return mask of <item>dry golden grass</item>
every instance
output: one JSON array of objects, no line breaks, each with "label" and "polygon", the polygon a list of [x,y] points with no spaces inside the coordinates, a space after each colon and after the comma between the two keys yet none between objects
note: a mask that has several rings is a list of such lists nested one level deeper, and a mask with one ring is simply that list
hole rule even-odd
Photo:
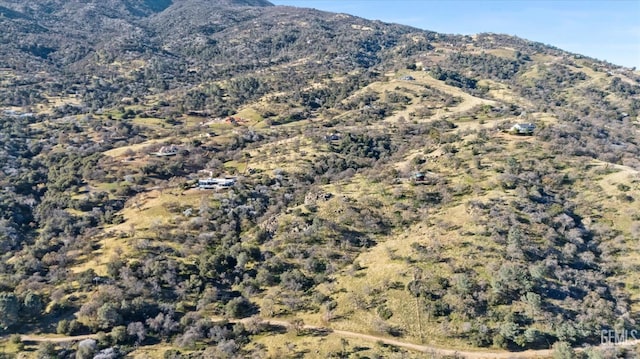
[{"label": "dry golden grass", "polygon": [[[77,96],[73,95],[69,95],[64,97],[58,96],[45,96],[45,102],[38,105],[37,110],[38,113],[51,114],[54,108],[59,107],[66,105],[78,106],[82,105],[82,100]],[[20,109],[21,111],[24,109]]]},{"label": "dry golden grass", "polygon": [[164,119],[151,117],[145,118],[137,117],[133,119],[132,118],[132,123],[136,125],[139,125],[147,127],[151,129],[158,129],[162,128],[165,123]]},{"label": "dry golden grass", "polygon": [[512,49],[508,48],[499,48],[497,49],[491,49],[484,51],[487,53],[496,56],[509,59],[515,59],[515,57],[516,51]]},{"label": "dry golden grass", "polygon": [[520,76],[521,80],[525,83],[529,83],[527,84],[533,87],[535,80],[538,80],[542,78],[544,69],[541,69],[541,67],[546,67],[545,65],[535,64],[529,70],[525,72]]},{"label": "dry golden grass", "polygon": [[[632,312],[640,311],[640,279],[634,269],[640,267],[640,257],[636,254],[640,244],[640,222],[637,202],[640,198],[640,172],[626,166],[616,165],[594,160],[589,176],[595,179],[594,183],[595,187],[587,191],[582,191],[582,198],[585,203],[599,203],[600,209],[593,208],[587,219],[592,215],[601,217],[598,222],[606,224],[618,231],[624,238],[624,242],[615,244],[624,246],[617,257],[617,261],[625,270],[617,274],[616,278],[625,284],[626,288],[631,294]],[[624,194],[631,197],[634,201],[622,201],[619,196]],[[618,185],[629,186],[628,190],[624,192],[619,189]],[[594,172],[606,170],[605,174],[599,176]]]},{"label": "dry golden grass", "polygon": [[[95,270],[97,274],[102,275],[106,274],[106,265],[117,253],[131,254],[133,244],[140,238],[156,238],[155,228],[167,223],[177,216],[167,210],[167,205],[189,206],[193,208],[198,208],[203,200],[209,200],[212,191],[203,191],[195,189],[186,191],[176,188],[169,188],[162,190],[153,190],[139,194],[127,202],[124,209],[118,213],[124,217],[124,222],[120,224],[109,226],[104,229],[105,235],[101,238],[96,239],[100,248],[92,252],[91,257],[83,257],[78,259],[79,264],[70,268],[75,274],[91,268]],[[122,238],[121,233],[125,233],[128,237]],[[129,237],[134,233],[133,237]]]},{"label": "dry golden grass", "polygon": [[312,359],[323,359],[336,356],[344,351],[345,354],[351,353],[349,357],[359,357],[370,357],[377,353],[383,357],[390,357],[395,356],[408,359],[417,358],[422,358],[425,354],[402,350],[361,339],[353,338],[344,338],[336,334],[331,333],[317,336],[307,335],[297,336],[293,331],[281,334],[272,334],[262,335],[254,338],[254,342],[259,345],[264,345],[267,350],[267,358],[276,359],[303,356],[301,357]]},{"label": "dry golden grass", "polygon": [[25,346],[21,352],[19,349],[18,344],[13,343],[8,337],[4,339],[0,339],[0,354],[4,353],[8,355],[15,355],[22,358],[36,358],[35,350],[38,348],[35,346]]},{"label": "dry golden grass", "polygon": [[[401,327],[406,331],[405,340],[419,342],[421,336],[437,334],[437,330],[430,331],[426,322],[418,324],[415,319],[417,314],[415,299],[405,289],[406,284],[412,279],[414,269],[403,259],[412,256],[411,244],[416,243],[430,247],[442,239],[433,236],[426,223],[420,223],[403,231],[376,238],[378,244],[358,256],[354,261],[356,268],[348,268],[336,276],[336,281],[329,286],[322,286],[320,290],[333,297],[338,303],[335,315],[338,319],[331,322],[331,328],[380,335],[375,323],[380,320],[375,313],[375,307],[371,309],[363,309],[360,304],[375,297],[386,302],[388,307],[396,314],[389,320],[389,324]],[[380,210],[384,212],[391,210],[392,201],[388,194],[391,190],[388,186],[380,183],[372,183],[364,177],[356,175],[347,183],[335,184],[324,186],[323,190],[337,194],[332,199],[321,204],[318,209],[319,216],[335,219],[336,213],[341,213],[342,195],[358,201],[377,200],[382,203]],[[322,312],[314,315],[306,315],[305,320],[311,323],[323,323]],[[465,210],[461,207],[456,207],[451,213],[442,214],[443,217],[465,218],[457,212]],[[433,274],[445,269],[438,267],[428,267],[429,272]],[[397,186],[402,187],[410,186],[405,183]],[[378,290],[381,294],[375,294]]]},{"label": "dry golden grass", "polygon": [[143,69],[146,65],[146,61],[141,59],[136,59],[131,61],[125,62],[115,61],[108,64],[109,69],[117,71],[132,80],[134,80],[134,71]]},{"label": "dry golden grass", "polygon": [[[456,87],[448,85],[441,81],[435,79],[428,74],[422,71],[414,71],[409,74],[415,78],[415,85],[426,85],[456,97],[460,97],[462,99],[462,103],[461,103],[450,110],[452,114],[465,112],[470,110],[475,107],[483,105],[492,105],[496,102],[472,96]],[[432,120],[448,116],[449,114],[441,113],[428,119]]]},{"label": "dry golden grass", "polygon": [[[173,349],[177,349],[172,345],[163,343],[161,344],[151,345],[147,345],[138,347],[132,352],[127,355],[128,358],[139,359],[163,359],[166,351]],[[180,350],[182,353],[187,354],[185,350]]]},{"label": "dry golden grass", "polygon": [[[375,324],[383,320],[376,315],[376,304],[369,309],[363,308],[363,303],[382,302],[393,312],[393,316],[386,322],[390,325],[402,328],[405,333],[402,340],[412,342],[464,348],[471,348],[465,341],[444,337],[438,322],[428,318],[428,314],[422,310],[422,304],[405,289],[407,284],[413,279],[414,271],[419,268],[429,277],[436,276],[451,278],[453,274],[447,266],[422,263],[410,265],[405,259],[416,255],[410,245],[416,243],[440,252],[444,257],[455,258],[460,266],[473,266],[484,259],[476,257],[468,259],[469,251],[461,247],[462,239],[443,231],[434,231],[432,227],[424,223],[414,225],[405,231],[385,238],[384,241],[359,256],[355,261],[363,269],[353,272],[348,270],[337,276],[332,295],[338,303],[335,314],[338,319],[330,323],[332,328],[377,335],[384,335]],[[455,223],[465,221],[464,209],[460,206],[437,215],[444,218],[455,218]]]},{"label": "dry golden grass", "polygon": [[533,61],[533,62],[540,63],[547,63],[556,62],[560,60],[557,56],[540,53],[536,53],[531,55],[530,56]]},{"label": "dry golden grass", "polygon": [[70,95],[65,97],[51,96],[46,96],[47,101],[48,99],[49,106],[54,107],[58,107],[66,105],[66,104],[71,105],[80,105],[82,102],[80,98],[74,95]]},{"label": "dry golden grass", "polygon": [[504,102],[517,104],[526,108],[534,106],[531,102],[513,92],[507,85],[496,82],[488,79],[485,79],[478,82],[478,86],[485,86],[489,88],[488,95],[493,98],[499,101],[504,101]]},{"label": "dry golden grass", "polygon": [[[496,173],[484,172],[482,176],[453,168],[445,162],[428,162],[427,169],[448,179],[450,187],[466,184],[480,190],[456,199],[441,210],[431,210],[421,215],[422,219],[416,224],[387,236],[376,237],[378,244],[358,256],[354,261],[358,266],[346,269],[336,276],[334,284],[320,286],[319,290],[335,299],[338,304],[334,319],[328,324],[333,328],[380,335],[375,323],[380,321],[376,312],[376,306],[383,302],[394,314],[387,323],[405,329],[404,340],[418,343],[424,338],[427,343],[464,348],[471,347],[466,341],[443,337],[440,322],[427,318],[427,314],[418,310],[419,305],[406,289],[406,284],[411,281],[415,269],[419,268],[430,276],[437,275],[448,278],[454,278],[454,268],[474,268],[478,273],[478,280],[490,281],[493,275],[488,264],[501,262],[500,249],[497,243],[488,242],[484,236],[475,234],[484,232],[484,228],[476,223],[472,213],[467,210],[466,203],[470,198],[485,202],[491,199],[499,199],[507,202],[515,198],[516,194],[496,188]],[[324,190],[335,194],[334,198],[320,205],[318,209],[319,216],[331,216],[339,210],[342,195],[357,201],[370,197],[382,201],[381,211],[387,211],[386,207],[392,202],[389,195],[395,187],[411,189],[411,185],[407,182],[391,186],[383,183],[373,183],[363,176],[357,175],[346,182],[324,186]],[[506,134],[497,134],[492,141],[500,143],[510,150],[504,154],[482,159],[484,165],[503,165],[502,158],[527,153],[534,156],[543,150],[535,137],[513,136]],[[419,260],[413,263],[409,258],[417,259],[417,253],[411,246],[415,243],[425,246],[452,265]],[[464,162],[471,160],[472,153],[463,144],[456,156]],[[322,313],[303,315],[307,323],[323,323]],[[450,324],[454,329],[464,324],[453,320]],[[407,154],[407,161],[420,153],[415,151]],[[374,299],[377,303],[368,308],[361,303],[371,303]],[[544,121],[555,121],[552,117]],[[530,144],[523,147],[522,143]]]},{"label": "dry golden grass", "polygon": [[129,151],[137,152],[143,149],[148,146],[160,143],[166,140],[164,139],[153,139],[140,143],[116,148],[104,152],[104,155],[112,157],[120,157],[125,155]]},{"label": "dry golden grass", "polygon": [[530,113],[529,115],[533,121],[539,122],[545,125],[547,125],[556,124],[558,121],[557,117],[554,116],[547,113]]},{"label": "dry golden grass", "polygon": [[224,163],[223,168],[228,172],[236,174],[244,174],[248,166],[249,162],[245,161],[237,161],[233,160],[235,161],[229,161]]},{"label": "dry golden grass", "polygon": [[[402,340],[466,348],[471,348],[465,341],[443,337],[441,324],[419,309],[422,305],[405,289],[418,268],[424,273],[450,278],[454,276],[453,266],[425,261],[412,261],[418,255],[412,245],[417,244],[430,248],[459,268],[475,268],[481,280],[490,280],[492,274],[482,270],[487,264],[499,260],[491,254],[493,244],[483,242],[483,238],[473,235],[482,231],[465,207],[469,198],[482,201],[497,197],[507,202],[512,196],[494,188],[497,174],[487,173],[475,177],[446,163],[431,161],[423,168],[447,178],[449,186],[466,184],[480,188],[480,193],[453,199],[443,210],[425,210],[418,223],[388,235],[375,238],[377,245],[361,253],[355,260],[357,268],[348,268],[337,274],[334,283],[319,286],[318,290],[337,300],[336,318],[327,323],[322,313],[297,313],[308,324],[327,325],[333,328],[377,335],[381,334],[375,323],[381,320],[376,313],[377,303],[365,309],[361,303],[375,301],[384,304],[395,313],[387,322],[406,331]],[[162,192],[153,189],[130,200],[121,212],[125,219],[123,224],[108,227],[105,231],[113,234],[98,240],[101,248],[73,269],[76,273],[92,267],[99,274],[105,274],[107,261],[118,252],[131,253],[135,240],[155,235],[151,228],[177,217],[166,209],[169,203],[197,207],[203,199],[209,196],[209,192],[168,189]],[[248,167],[269,171],[279,168],[289,172],[299,171],[327,149],[326,145],[315,143],[301,135],[264,145],[247,151],[250,156]],[[390,81],[371,84],[354,95],[370,90],[382,94],[386,91],[398,91],[415,100],[414,94],[426,85],[462,99],[461,103],[447,112],[441,111],[428,119],[450,118],[481,105],[493,105],[494,101],[478,98],[430,77],[426,72],[404,72],[390,74]],[[377,210],[392,211],[393,200],[390,193],[395,190],[411,190],[412,186],[407,182],[393,184],[375,183],[360,174],[345,182],[323,186],[323,190],[335,194],[334,198],[320,205],[318,211],[319,217],[332,218],[341,208],[343,195],[356,201],[375,200],[383,204]],[[305,357],[323,358],[342,349],[340,337],[333,335],[314,337],[286,333],[258,336],[256,343],[264,344],[272,358],[292,355],[308,348],[315,348],[305,352]],[[607,197],[607,193],[616,193],[618,183],[630,183],[634,174],[622,167],[621,171],[603,176],[597,183],[605,192],[587,195],[600,203],[608,201],[606,218],[618,228],[631,227],[635,222],[631,218],[637,211],[632,204],[624,204]],[[524,142],[536,144],[535,137],[512,136],[504,133],[493,133],[492,141],[504,143],[503,148],[515,156],[525,152],[518,147]],[[480,84],[490,86],[489,94],[497,100],[516,103],[527,108],[530,104],[519,98],[505,85],[486,80]],[[478,120],[458,121],[458,131],[492,129],[500,122],[517,118],[486,120],[481,124]],[[161,345],[137,349],[131,357],[160,358],[170,346]],[[112,157],[120,157],[130,150],[136,152],[147,146],[166,140],[152,140],[144,143],[115,149],[104,153]],[[403,160],[392,165],[406,172],[413,169],[412,158],[424,154],[424,149],[409,152]],[[254,124],[263,120],[257,107],[246,107],[236,114]],[[209,127],[224,132],[214,140],[220,143],[232,139],[231,125],[215,124]],[[420,105],[413,101],[404,109],[385,119],[392,123],[402,116],[406,118]],[[248,165],[244,160],[225,162],[225,169],[242,174]],[[546,113],[528,114],[533,121],[553,124],[558,120]],[[162,119],[135,119],[134,123],[152,127],[160,127]],[[455,156],[468,164],[472,158],[464,144],[460,144],[460,152]],[[251,299],[261,305],[267,297],[278,297],[277,289],[269,288],[260,298]],[[376,344],[349,339],[349,344],[382,351]],[[640,287],[640,280],[629,275],[620,279],[629,287]],[[640,259],[633,257],[622,257],[623,264],[630,267],[639,265]],[[485,166],[500,164],[500,156],[482,158]],[[601,81],[602,77],[588,69],[589,81]],[[197,125],[203,118],[185,117],[188,125]],[[119,238],[116,233],[133,231],[134,238]],[[540,75],[537,67],[525,75],[534,80]],[[314,120],[290,123],[285,128],[306,125]],[[513,55],[510,49],[493,53],[505,57]],[[416,81],[398,80],[403,74],[410,74]],[[103,184],[96,189],[110,191],[113,185]],[[640,288],[634,292],[634,299],[640,299]],[[269,99],[263,98],[259,106],[267,104]],[[443,150],[437,149],[434,154],[443,155]],[[469,135],[463,139],[468,142],[474,135]],[[360,354],[369,354],[368,349],[363,349]],[[635,303],[634,310],[640,309],[640,305]],[[461,325],[454,320],[451,326]]]},{"label": "dry golden grass", "polygon": [[240,118],[248,120],[252,123],[257,123],[263,120],[263,118],[257,110],[251,107],[246,107],[238,112],[235,117],[240,117]]},{"label": "dry golden grass", "polygon": [[[248,167],[265,171],[271,171],[279,169],[289,172],[299,172],[309,165],[317,155],[327,150],[326,145],[316,145],[309,139],[303,136],[296,136],[266,144],[254,149],[247,151],[249,156]],[[245,165],[244,161],[241,161],[241,165]]]}]

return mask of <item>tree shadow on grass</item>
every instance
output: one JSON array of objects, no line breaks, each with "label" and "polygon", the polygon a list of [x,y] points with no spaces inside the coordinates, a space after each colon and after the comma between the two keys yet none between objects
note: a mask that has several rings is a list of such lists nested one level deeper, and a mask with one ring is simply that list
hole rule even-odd
[{"label": "tree shadow on grass", "polygon": [[308,329],[304,329],[304,334],[307,335],[315,337],[324,337],[332,333],[332,330],[328,328],[306,328]]}]

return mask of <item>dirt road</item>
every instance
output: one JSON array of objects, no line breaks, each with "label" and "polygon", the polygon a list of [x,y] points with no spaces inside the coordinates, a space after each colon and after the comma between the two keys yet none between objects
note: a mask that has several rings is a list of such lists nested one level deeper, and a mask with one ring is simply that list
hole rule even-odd
[{"label": "dirt road", "polygon": [[87,339],[93,339],[97,338],[97,334],[87,334],[89,335],[69,336],[52,336],[42,335],[44,336],[36,335],[22,335],[20,339],[24,342],[42,342],[63,343],[70,342],[79,341]]},{"label": "dirt road", "polygon": [[[478,351],[459,350],[440,348],[432,346],[417,344],[399,340],[378,336],[342,330],[337,330],[324,327],[309,325],[305,325],[303,329],[316,330],[325,330],[334,335],[347,338],[353,338],[373,342],[378,342],[414,351],[422,352],[436,356],[455,356],[470,359],[524,359],[547,358],[553,356],[553,350],[549,349],[539,350],[529,350],[520,352],[494,351]],[[261,322],[272,326],[291,327],[291,323],[287,321],[268,319]],[[617,344],[617,347],[632,347],[640,344],[640,340],[635,340]],[[245,323],[253,319],[248,318],[240,320],[230,320],[230,322],[241,322]],[[585,348],[577,348],[576,351],[583,351]],[[222,318],[211,318],[215,320],[222,320]],[[605,349],[604,344],[598,348]]]},{"label": "dirt road", "polygon": [[[521,352],[493,351],[480,351],[458,350],[442,348],[426,345],[417,344],[395,339],[385,337],[366,334],[311,325],[304,325],[303,329],[314,330],[321,330],[326,331],[331,335],[335,335],[341,337],[359,339],[376,343],[382,343],[414,351],[421,352],[436,356],[455,356],[470,359],[524,359],[547,358],[553,356],[553,350],[548,349],[542,350],[530,350]],[[61,343],[79,341],[86,339],[93,339],[97,338],[97,334],[88,334],[90,335],[70,336],[63,337],[57,336],[47,336],[25,335],[21,337],[22,341],[31,342],[46,342]],[[270,326],[291,327],[292,323],[288,321],[272,319],[266,319],[259,322]],[[632,347],[640,345],[640,340],[634,340],[615,345],[618,347]],[[246,323],[256,320],[255,318],[246,318],[244,319],[231,319],[227,322],[234,323]],[[227,319],[220,317],[212,317],[211,319],[215,321],[222,321]],[[602,345],[596,348],[604,349],[606,345]],[[576,351],[583,351],[585,348],[577,348]]]}]

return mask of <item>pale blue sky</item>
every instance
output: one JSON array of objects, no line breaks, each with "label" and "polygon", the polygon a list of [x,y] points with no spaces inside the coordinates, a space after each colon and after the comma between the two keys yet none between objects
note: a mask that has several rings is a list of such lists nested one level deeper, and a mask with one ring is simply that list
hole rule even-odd
[{"label": "pale blue sky", "polygon": [[472,0],[277,0],[270,1],[277,5],[283,5],[314,8],[327,11],[346,13],[365,18],[403,24],[444,33],[465,34],[473,34],[483,32],[503,33],[555,46],[568,51],[585,55],[623,66],[640,68],[640,0],[611,0],[607,1],[583,0],[497,0],[490,1]]}]

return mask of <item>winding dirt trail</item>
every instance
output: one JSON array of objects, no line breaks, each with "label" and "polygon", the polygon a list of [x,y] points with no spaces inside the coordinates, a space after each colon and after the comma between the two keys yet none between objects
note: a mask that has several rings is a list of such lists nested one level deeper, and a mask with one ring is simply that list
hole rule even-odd
[{"label": "winding dirt trail", "polygon": [[[553,350],[549,349],[537,350],[529,350],[520,352],[494,351],[474,351],[439,348],[434,346],[424,345],[378,336],[311,325],[304,325],[304,329],[315,330],[324,330],[331,334],[346,338],[353,338],[373,342],[378,342],[402,348],[425,353],[435,356],[453,356],[471,359],[524,359],[547,358],[553,356]],[[272,326],[291,327],[291,322],[280,320],[269,319],[261,321],[261,323]],[[640,340],[635,340],[622,343],[616,345],[616,347],[632,347],[640,345]],[[239,320],[229,320],[229,322],[240,322],[245,323],[253,320],[251,317]],[[598,346],[597,348],[603,349],[611,346],[611,344]],[[585,348],[575,348],[576,352],[584,351]],[[214,320],[223,320],[223,318],[211,318]]]},{"label": "winding dirt trail", "polygon": [[[425,86],[425,85],[461,99],[460,103],[454,107],[448,108],[447,111],[440,109],[433,115],[419,121],[422,122],[429,122],[445,118],[452,117],[457,114],[469,111],[475,107],[485,105],[495,105],[496,101],[482,98],[474,96],[466,92],[459,88],[446,84],[442,81],[435,79],[425,72],[414,73],[415,80],[410,83],[396,80],[391,83],[404,83],[405,85],[420,86]],[[411,112],[415,111],[418,107],[423,106],[419,103],[410,104],[405,110],[400,111],[384,120],[384,122],[397,122],[398,118],[402,117],[409,118]]]},{"label": "winding dirt trail", "polygon": [[[525,358],[546,358],[552,356],[553,350],[532,350],[518,353],[510,352],[492,352],[470,351],[463,351],[451,349],[438,348],[433,346],[417,344],[389,338],[342,330],[335,330],[328,328],[310,325],[305,325],[303,329],[318,330],[328,330],[330,333],[341,337],[359,339],[376,343],[378,342],[414,351],[426,353],[435,356],[453,356],[462,357],[470,359],[477,359],[502,358],[506,359]],[[266,320],[262,322],[269,325],[289,327],[292,325],[289,322],[276,320]]]},{"label": "winding dirt trail", "polygon": [[[470,359],[524,359],[547,358],[553,356],[553,350],[549,349],[539,350],[530,350],[521,352],[456,350],[418,344],[384,337],[311,325],[304,325],[303,329],[325,331],[330,335],[336,335],[341,337],[359,339],[376,343],[382,343],[435,356],[453,356]],[[90,335],[68,336],[63,337],[57,336],[51,336],[25,335],[21,336],[22,341],[29,342],[42,342],[63,343],[79,341],[86,339],[93,339],[97,338],[97,334],[88,334]],[[292,327],[292,323],[288,321],[272,319],[265,319],[258,322],[266,325],[283,327],[287,328]],[[255,318],[233,319],[227,319],[220,317],[212,317],[211,319],[215,321],[227,321],[230,323],[248,323],[256,320]],[[616,347],[623,347],[628,348],[640,345],[640,340],[634,340],[616,344]],[[596,346],[600,349],[610,348],[611,344]],[[579,352],[584,351],[583,347],[574,349]]]},{"label": "winding dirt trail", "polygon": [[79,341],[87,339],[93,339],[97,338],[97,334],[87,334],[89,335],[67,336],[59,336],[61,337],[42,335],[43,336],[37,335],[22,335],[20,339],[24,342],[36,342],[36,343],[40,342],[63,343]]}]

